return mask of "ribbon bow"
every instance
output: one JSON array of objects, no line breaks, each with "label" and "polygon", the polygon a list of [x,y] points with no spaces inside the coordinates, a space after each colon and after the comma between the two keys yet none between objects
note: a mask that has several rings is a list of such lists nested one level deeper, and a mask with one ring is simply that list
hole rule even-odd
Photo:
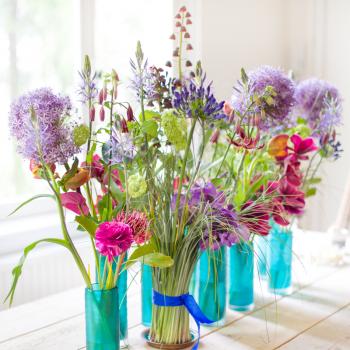
[{"label": "ribbon bow", "polygon": [[200,324],[202,323],[206,324],[210,324],[214,322],[205,316],[196,302],[193,296],[188,293],[178,296],[170,296],[164,295],[154,290],[153,291],[153,304],[159,306],[171,307],[175,307],[184,306],[188,311],[194,319],[197,325],[198,331],[198,339],[193,349],[194,350],[198,349],[200,334]]}]

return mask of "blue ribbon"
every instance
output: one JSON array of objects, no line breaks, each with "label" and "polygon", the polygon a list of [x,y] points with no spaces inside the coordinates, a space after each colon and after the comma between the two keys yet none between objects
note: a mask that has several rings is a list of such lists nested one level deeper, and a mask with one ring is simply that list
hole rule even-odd
[{"label": "blue ribbon", "polygon": [[200,336],[200,324],[204,323],[205,324],[210,324],[214,322],[206,317],[201,310],[199,306],[196,302],[193,296],[188,293],[178,296],[169,296],[165,295],[153,290],[153,304],[159,306],[171,307],[175,307],[184,306],[188,311],[194,319],[197,325],[198,331],[198,338],[193,350],[197,350],[198,348]]}]

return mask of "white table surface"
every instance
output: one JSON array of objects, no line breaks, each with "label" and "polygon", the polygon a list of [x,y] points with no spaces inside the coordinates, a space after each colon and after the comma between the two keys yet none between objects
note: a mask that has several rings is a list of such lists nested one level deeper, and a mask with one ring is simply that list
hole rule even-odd
[{"label": "white table surface", "polygon": [[[294,291],[289,297],[281,297],[266,293],[264,284],[256,280],[255,293],[256,305],[254,310],[248,313],[239,313],[228,310],[226,324],[218,328],[210,328],[202,327],[200,349],[230,350],[259,349],[269,350],[278,349],[306,350],[317,349],[350,350],[350,266],[335,267],[327,266],[319,267],[302,265],[301,263],[294,263],[299,266],[294,273]],[[0,350],[70,350],[85,349],[84,302],[84,288],[78,288],[0,312]],[[140,322],[140,302],[139,285],[135,285],[129,292],[128,298],[129,310],[129,348],[135,350],[150,349],[142,340],[141,333],[144,329]]]}]

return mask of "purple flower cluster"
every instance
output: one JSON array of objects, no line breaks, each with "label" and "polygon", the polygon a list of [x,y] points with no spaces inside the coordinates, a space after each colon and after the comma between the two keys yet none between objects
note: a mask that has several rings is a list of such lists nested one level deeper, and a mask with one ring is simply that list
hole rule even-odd
[{"label": "purple flower cluster", "polygon": [[[9,117],[10,134],[16,139],[18,152],[25,158],[34,160],[39,163],[41,158],[48,164],[58,163],[62,164],[79,151],[73,141],[72,126],[66,123],[65,119],[69,114],[72,107],[69,97],[56,95],[48,88],[41,88],[28,93],[17,99],[11,106]],[[32,121],[31,109],[35,112],[35,117]]]},{"label": "purple flower cluster", "polygon": [[321,135],[327,132],[329,132],[332,127],[337,126],[341,124],[341,112],[342,114],[341,98],[338,90],[328,82],[314,78],[311,78],[303,81],[297,85],[295,96],[296,102],[294,113],[295,116],[300,116],[306,119],[309,125],[316,133]]},{"label": "purple flower cluster", "polygon": [[[206,226],[203,227],[203,235],[200,244],[201,249],[209,248],[216,251],[221,246],[225,245],[229,247],[238,242],[242,239],[246,241],[249,237],[249,232],[248,228],[240,223],[237,215],[232,206],[225,206],[226,199],[224,193],[218,190],[211,182],[208,182],[203,184],[195,184],[190,192],[190,197],[188,203],[190,213],[195,215],[199,209],[204,212],[208,220]],[[180,209],[183,209],[184,201],[184,195],[182,195],[180,201]],[[176,201],[176,196],[174,196],[172,204],[174,205]]]},{"label": "purple flower cluster", "polygon": [[227,118],[227,116],[223,113],[222,109],[224,105],[224,101],[218,102],[212,92],[211,83],[205,86],[205,75],[200,79],[200,83],[198,84],[192,79],[187,83],[184,81],[179,91],[175,86],[173,89],[173,106],[178,110],[184,113],[188,118],[199,118],[205,120],[217,120]]},{"label": "purple flower cluster", "polygon": [[[235,87],[232,99],[232,107],[242,115],[246,115],[264,112],[265,117],[261,118],[260,125],[261,129],[266,130],[282,125],[287,127],[291,127],[291,121],[289,117],[290,112],[295,100],[294,95],[295,87],[293,82],[282,70],[268,66],[262,66],[255,70],[249,72],[247,77],[248,81],[245,83],[239,82],[239,86]],[[260,103],[255,103],[258,99]]]}]

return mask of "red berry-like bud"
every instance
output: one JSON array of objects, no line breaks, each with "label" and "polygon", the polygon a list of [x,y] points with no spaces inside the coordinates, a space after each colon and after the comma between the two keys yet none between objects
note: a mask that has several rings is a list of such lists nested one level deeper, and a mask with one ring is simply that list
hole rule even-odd
[{"label": "red berry-like bud", "polygon": [[105,118],[105,112],[104,107],[101,107],[99,113],[100,121],[101,121],[103,122]]},{"label": "red berry-like bud", "polygon": [[190,12],[187,12],[185,16],[187,18],[191,17],[191,16]]},{"label": "red berry-like bud", "polygon": [[95,107],[93,106],[91,106],[89,113],[89,118],[92,123],[95,119]]},{"label": "red berry-like bud", "polygon": [[181,28],[181,32],[186,32],[186,27],[182,26]]},{"label": "red berry-like bud", "polygon": [[187,60],[186,63],[186,67],[191,67],[192,65],[191,61]]},{"label": "red berry-like bud", "polygon": [[179,57],[179,48],[176,48],[173,52],[173,57]]},{"label": "red berry-like bud", "polygon": [[181,19],[181,15],[178,13],[175,17],[175,19]]},{"label": "red berry-like bud", "polygon": [[102,88],[99,92],[99,98],[98,96],[99,102],[99,104],[102,105],[104,101],[104,93]]},{"label": "red berry-like bud", "polygon": [[190,35],[187,31],[184,35],[184,38],[189,39],[190,37]]},{"label": "red berry-like bud", "polygon": [[177,21],[175,24],[175,27],[181,27],[181,22]]},{"label": "red berry-like bud", "polygon": [[191,25],[192,23],[191,19],[188,18],[186,21],[186,25]]},{"label": "red berry-like bud", "polygon": [[121,126],[122,133],[128,133],[129,131],[128,129],[126,120],[122,118],[120,122]]},{"label": "red berry-like bud", "polygon": [[176,38],[175,34],[173,34],[168,38],[171,40],[175,40]]},{"label": "red berry-like bud", "polygon": [[216,142],[217,144],[220,134],[220,130],[218,129],[216,129],[211,136],[210,141],[210,142],[215,144]]},{"label": "red berry-like bud", "polygon": [[130,105],[129,104],[127,111],[127,119],[130,123],[131,122],[135,120],[133,111]]},{"label": "red berry-like bud", "polygon": [[186,12],[187,10],[185,6],[182,6],[179,10],[179,12]]},{"label": "red berry-like bud", "polygon": [[172,63],[169,61],[168,60],[165,64],[165,66],[170,67],[172,67]]},{"label": "red berry-like bud", "polygon": [[187,44],[186,46],[186,50],[193,50],[193,48],[191,44]]}]

